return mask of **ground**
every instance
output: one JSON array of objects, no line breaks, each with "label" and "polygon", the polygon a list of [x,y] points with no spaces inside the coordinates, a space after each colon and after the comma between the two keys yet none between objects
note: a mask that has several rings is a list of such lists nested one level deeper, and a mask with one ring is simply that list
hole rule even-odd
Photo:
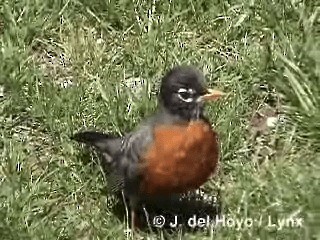
[{"label": "ground", "polygon": [[[142,118],[151,114],[157,106],[156,95],[160,79],[166,70],[177,64],[193,64],[205,72],[209,85],[230,93],[226,99],[208,107],[208,116],[219,134],[222,148],[219,173],[204,186],[210,193],[220,192],[223,204],[223,214],[227,219],[252,221],[239,227],[221,224],[214,231],[172,232],[168,239],[320,239],[320,206],[319,202],[320,138],[320,6],[319,1],[278,0],[268,1],[245,0],[225,1],[212,0],[184,1],[79,0],[53,1],[25,0],[17,1],[1,0],[0,5],[0,150],[0,234],[3,239],[125,239],[126,223],[115,217],[110,206],[115,201],[108,192],[108,184],[100,167],[81,161],[87,155],[81,147],[69,138],[72,133],[85,129],[96,129],[117,134],[133,129]],[[164,239],[168,233],[164,231],[140,233],[147,239]],[[292,220],[281,229],[271,225],[285,219]],[[93,162],[95,156],[89,155]]]}]

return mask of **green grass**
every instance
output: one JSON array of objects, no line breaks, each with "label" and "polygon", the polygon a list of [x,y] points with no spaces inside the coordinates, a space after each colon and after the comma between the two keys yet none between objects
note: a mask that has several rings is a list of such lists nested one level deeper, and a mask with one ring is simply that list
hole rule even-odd
[{"label": "green grass", "polygon": [[[194,64],[206,72],[209,84],[232,93],[226,100],[208,107],[209,115],[221,137],[222,150],[221,167],[218,177],[205,185],[214,193],[219,188],[222,194],[224,214],[234,219],[248,218],[261,219],[261,223],[242,229],[220,227],[213,232],[177,233],[170,237],[174,239],[320,239],[319,173],[320,169],[320,4],[318,0],[308,1],[264,1],[250,0],[220,1],[216,0],[182,1],[119,1],[91,0],[47,1],[31,0],[11,1],[1,0],[0,5],[0,157],[0,239],[124,239],[125,224],[116,218],[107,203],[112,201],[106,191],[106,183],[100,168],[82,163],[83,150],[68,138],[73,132],[84,129],[97,129],[117,133],[133,129],[143,117],[151,115],[156,106],[155,90],[163,73],[175,64]],[[251,138],[250,119],[261,105],[268,104],[275,109],[275,101],[280,107],[286,121],[262,136],[263,142]],[[304,219],[303,228],[287,228],[279,230],[267,226],[268,216],[273,218],[300,217]],[[144,79],[143,87],[132,93],[124,85],[132,78]],[[165,234],[141,233],[150,239],[164,238]],[[267,85],[267,91],[260,88],[261,83]],[[61,87],[68,80],[72,85]],[[268,149],[267,154],[261,154],[262,149]]]}]

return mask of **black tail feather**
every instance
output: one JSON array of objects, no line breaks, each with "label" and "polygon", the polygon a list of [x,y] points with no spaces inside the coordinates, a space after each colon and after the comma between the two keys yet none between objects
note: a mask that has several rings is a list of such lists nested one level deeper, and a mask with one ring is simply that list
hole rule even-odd
[{"label": "black tail feather", "polygon": [[85,132],[80,132],[73,135],[71,139],[81,143],[84,143],[90,146],[95,147],[97,151],[101,161],[100,162],[106,175],[108,183],[109,183],[111,192],[117,192],[123,188],[123,177],[117,173],[116,169],[113,169],[114,165],[115,156],[121,146],[122,139],[117,136],[105,134],[100,132],[92,131],[83,131]]},{"label": "black tail feather", "polygon": [[81,132],[77,133],[72,136],[71,135],[71,139],[76,141],[79,142],[84,143],[88,145],[96,147],[98,151],[102,152],[100,153],[105,153],[111,156],[115,156],[113,155],[120,149],[121,145],[121,138],[117,136],[110,135],[99,132],[91,131],[84,131],[86,132]]}]

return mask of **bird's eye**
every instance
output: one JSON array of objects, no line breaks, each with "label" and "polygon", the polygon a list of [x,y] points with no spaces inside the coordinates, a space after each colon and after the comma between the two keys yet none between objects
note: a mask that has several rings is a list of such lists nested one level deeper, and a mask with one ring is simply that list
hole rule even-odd
[{"label": "bird's eye", "polygon": [[185,102],[191,102],[195,99],[193,97],[194,93],[193,89],[189,89],[181,88],[178,91],[178,96],[180,99],[181,100]]}]

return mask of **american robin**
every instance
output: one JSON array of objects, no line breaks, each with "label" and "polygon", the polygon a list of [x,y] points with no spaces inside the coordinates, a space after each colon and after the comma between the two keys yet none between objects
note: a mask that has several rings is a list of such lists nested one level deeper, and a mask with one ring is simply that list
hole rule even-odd
[{"label": "american robin", "polygon": [[73,139],[95,147],[103,156],[105,160],[112,166],[114,179],[116,179],[117,187],[122,187],[124,195],[128,197],[131,211],[131,228],[135,226],[135,215],[139,204],[144,199],[160,197],[183,193],[196,189],[205,183],[215,171],[219,157],[219,150],[218,135],[211,127],[210,123],[204,114],[204,102],[212,100],[216,100],[225,94],[220,91],[206,88],[203,74],[197,69],[191,66],[177,66],[167,72],[161,83],[159,97],[159,108],[156,114],[139,125],[135,131],[126,134],[122,137],[112,136],[103,133],[91,131],[80,132],[74,135]]}]

